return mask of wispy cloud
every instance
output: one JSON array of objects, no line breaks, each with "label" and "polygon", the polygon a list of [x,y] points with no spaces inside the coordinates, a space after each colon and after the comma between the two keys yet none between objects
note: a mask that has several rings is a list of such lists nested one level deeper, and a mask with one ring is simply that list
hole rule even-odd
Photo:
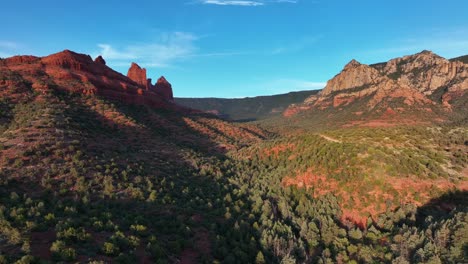
[{"label": "wispy cloud", "polygon": [[277,3],[291,3],[293,4],[298,3],[298,0],[198,0],[194,2],[191,3],[195,3],[209,5],[230,6],[263,6],[268,4]]},{"label": "wispy cloud", "polygon": [[217,5],[221,5],[228,6],[226,5],[235,6],[260,6],[264,5],[264,3],[255,1],[241,1],[243,0],[236,1],[232,1],[214,0],[205,0],[200,3],[206,4]]},{"label": "wispy cloud", "polygon": [[196,43],[201,38],[195,34],[184,32],[161,33],[158,37],[149,43],[141,43],[120,47],[116,47],[107,43],[98,44],[99,51],[93,53],[93,56],[102,55],[109,65],[114,66],[128,66],[132,62],[136,62],[143,67],[154,67],[161,68],[174,67],[174,64],[181,61],[197,57],[208,57],[231,56],[245,53],[239,52],[218,52],[202,53]]}]

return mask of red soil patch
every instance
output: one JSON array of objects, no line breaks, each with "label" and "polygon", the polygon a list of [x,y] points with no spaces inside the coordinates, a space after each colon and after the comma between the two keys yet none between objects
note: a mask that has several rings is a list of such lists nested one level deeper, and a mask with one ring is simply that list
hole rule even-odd
[{"label": "red soil patch", "polygon": [[[391,202],[389,209],[393,210],[399,206],[410,203],[420,206],[427,203],[433,198],[452,189],[468,191],[468,177],[456,183],[450,181],[446,179],[419,179],[388,177],[383,180],[384,182],[379,184],[371,181],[361,182],[342,182],[313,172],[310,168],[307,172],[298,174],[292,177],[285,177],[282,182],[283,186],[289,186],[294,185],[300,188],[305,188],[311,191],[313,197],[317,198],[329,193],[331,193],[336,196],[341,200],[340,205],[343,212],[341,218],[343,222],[350,221],[356,224],[362,228],[365,228],[369,216],[375,219],[378,215],[386,211],[388,205],[387,202]],[[373,188],[369,191],[369,185]]]},{"label": "red soil patch", "polygon": [[291,105],[283,112],[283,116],[286,117],[290,117],[295,115],[301,112],[309,110],[313,107],[310,106],[296,105]]},{"label": "red soil patch", "polygon": [[278,157],[279,155],[279,153],[289,151],[287,150],[294,151],[296,148],[295,144],[291,143],[287,143],[289,144],[279,144],[269,149],[265,149],[263,150],[264,154],[268,157],[271,156]]}]

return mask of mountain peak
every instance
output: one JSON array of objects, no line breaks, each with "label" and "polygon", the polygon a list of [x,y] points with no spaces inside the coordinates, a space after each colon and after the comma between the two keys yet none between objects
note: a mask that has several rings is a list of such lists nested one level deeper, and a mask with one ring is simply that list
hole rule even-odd
[{"label": "mountain peak", "polygon": [[132,62],[131,66],[128,71],[127,76],[128,77],[132,80],[138,84],[147,88],[147,83],[148,83],[147,79],[146,70],[145,68],[141,68],[137,63],[133,62]]},{"label": "mountain peak", "polygon": [[130,69],[131,68],[135,68],[142,69],[136,62],[132,62],[131,65]]},{"label": "mountain peak", "polygon": [[423,50],[418,54],[434,54],[432,51],[428,50]]},{"label": "mountain peak", "polygon": [[[368,111],[378,105],[382,107],[391,100],[394,105],[399,104],[399,111],[412,108],[416,105],[424,108],[438,107],[444,111],[451,111],[453,99],[462,97],[468,89],[468,67],[460,62],[452,62],[428,50],[424,50],[415,54],[393,59],[389,61],[371,65],[361,64],[353,59],[347,64],[341,72],[328,81],[326,87],[320,92],[319,96],[312,96],[304,101],[303,105],[292,107],[285,115],[295,111],[300,111],[301,107],[305,109],[324,109],[328,107],[338,108],[346,106],[355,101],[361,101],[356,105],[363,105],[362,111]],[[434,94],[443,93],[438,100],[433,100]]]},{"label": "mountain peak", "polygon": [[354,59],[353,58],[350,62],[345,65],[344,69],[348,69],[355,68],[363,64],[361,64],[361,63]]},{"label": "mountain peak", "polygon": [[421,59],[443,62],[441,61],[446,61],[446,59],[439,55],[429,50],[422,50],[422,51],[413,55],[410,55],[402,58],[416,58]]},{"label": "mountain peak", "polygon": [[367,84],[372,83],[379,78],[380,75],[378,71],[371,67],[367,65],[359,63],[357,60],[353,59],[347,64],[342,71],[333,78],[327,82],[326,87],[322,90],[321,94],[326,95],[334,92],[351,89],[363,86]]},{"label": "mountain peak", "polygon": [[169,83],[164,76],[161,76],[157,81],[157,83]]},{"label": "mountain peak", "polygon": [[156,92],[162,96],[164,98],[171,101],[174,100],[173,96],[172,85],[168,82],[164,76],[161,76],[157,81],[154,87]]},{"label": "mountain peak", "polygon": [[89,55],[77,53],[67,49],[62,51],[42,58],[41,61],[46,64],[53,65],[61,67],[70,69],[79,70],[79,71],[84,70],[88,66],[93,63],[92,59]]},{"label": "mountain peak", "polygon": [[106,65],[106,61],[104,59],[100,54],[98,57],[96,57],[94,61],[97,63],[101,64]]}]

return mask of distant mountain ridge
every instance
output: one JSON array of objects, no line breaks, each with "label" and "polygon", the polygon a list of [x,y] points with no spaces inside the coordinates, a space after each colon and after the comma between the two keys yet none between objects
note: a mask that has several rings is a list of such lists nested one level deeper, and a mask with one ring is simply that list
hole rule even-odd
[{"label": "distant mountain ridge", "polygon": [[459,61],[464,63],[468,63],[468,55],[463,55],[465,56],[462,56],[450,59],[450,61]]},{"label": "distant mountain ridge", "polygon": [[175,98],[176,103],[189,108],[196,109],[215,114],[221,117],[236,121],[244,121],[264,119],[269,117],[278,116],[291,104],[303,102],[306,98],[319,92],[319,90],[314,90],[310,91],[302,91],[276,95],[251,97],[235,99],[215,98]]},{"label": "distant mountain ridge", "polygon": [[341,72],[331,79],[320,93],[308,97],[303,103],[292,105],[282,114],[287,117],[294,116],[301,113],[309,115],[326,115],[328,120],[333,120],[335,116],[346,121],[352,121],[356,122],[373,119],[380,119],[395,120],[403,118],[412,119],[417,116],[421,118],[416,121],[446,119],[451,115],[456,115],[461,113],[460,117],[466,119],[466,115],[462,113],[467,107],[468,73],[468,64],[463,62],[464,56],[448,60],[430,51],[424,51],[416,54],[394,59],[387,62],[368,65],[359,63],[355,60],[350,61]]}]

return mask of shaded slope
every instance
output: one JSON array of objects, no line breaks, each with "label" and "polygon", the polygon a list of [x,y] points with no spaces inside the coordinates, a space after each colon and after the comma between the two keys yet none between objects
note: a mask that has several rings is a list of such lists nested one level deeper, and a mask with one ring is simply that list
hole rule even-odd
[{"label": "shaded slope", "polygon": [[[101,97],[69,94],[57,89],[41,95],[31,90],[27,92],[22,91],[21,101],[13,102],[7,98],[10,116],[2,122],[0,138],[0,201],[7,211],[15,211],[16,204],[37,208],[34,214],[15,220],[15,217],[4,219],[2,213],[2,236],[8,232],[17,232],[17,236],[0,245],[0,250],[12,259],[28,253],[45,260],[86,262],[88,258],[106,261],[124,259],[128,262],[153,262],[161,259],[176,263],[189,249],[197,253],[191,257],[196,261],[213,258],[216,241],[231,231],[234,223],[223,221],[226,205],[223,199],[232,187],[227,181],[230,170],[224,164],[226,151],[261,140],[263,131],[255,127],[244,125],[235,126],[210,116],[190,114],[109,100]],[[221,232],[208,230],[206,223],[219,224]],[[245,210],[249,211],[248,201],[244,201]]]},{"label": "shaded slope", "polygon": [[[235,171],[227,161],[226,152],[248,145],[267,137],[264,131],[252,125],[234,125],[209,115],[195,113],[149,93],[138,94],[139,86],[126,77],[91,62],[88,57],[66,52],[65,60],[54,59],[51,65],[35,57],[27,58],[19,57],[0,66],[0,239],[0,262],[12,263],[21,258],[34,262],[40,260],[59,262],[85,262],[96,260],[108,262],[149,263],[159,261],[178,262],[190,254],[192,262],[226,257],[215,251],[223,240],[231,241],[231,234],[234,230],[234,222],[224,220],[224,215],[230,206],[223,198],[235,189],[227,179]],[[239,195],[236,200],[242,201],[242,211],[250,211],[249,202]],[[255,252],[244,257],[244,262],[252,262]],[[247,245],[251,242],[249,238],[237,240]],[[28,208],[28,212],[16,207]],[[89,90],[97,92],[84,93]]]},{"label": "shaded slope", "polygon": [[462,56],[450,59],[450,61],[458,61],[462,62],[466,64],[468,64],[468,55],[463,55],[465,56]]}]

